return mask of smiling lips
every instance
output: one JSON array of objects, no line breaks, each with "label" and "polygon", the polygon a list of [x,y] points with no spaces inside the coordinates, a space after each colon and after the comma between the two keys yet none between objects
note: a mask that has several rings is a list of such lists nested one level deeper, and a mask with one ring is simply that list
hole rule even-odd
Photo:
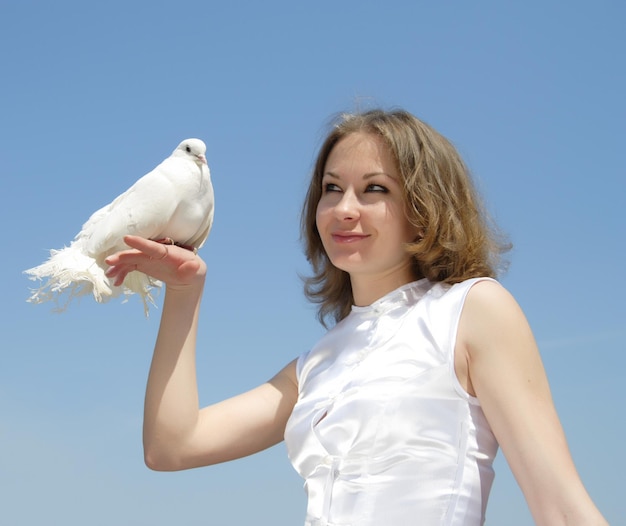
[{"label": "smiling lips", "polygon": [[349,232],[335,232],[331,234],[332,239],[337,243],[353,243],[364,239],[370,236],[368,235]]}]

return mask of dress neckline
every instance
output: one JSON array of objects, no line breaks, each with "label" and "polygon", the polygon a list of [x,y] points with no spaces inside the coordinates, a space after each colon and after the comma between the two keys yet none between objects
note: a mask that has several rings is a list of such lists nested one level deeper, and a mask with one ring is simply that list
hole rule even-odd
[{"label": "dress neckline", "polygon": [[419,280],[407,283],[391,291],[369,305],[363,306],[351,305],[351,311],[356,314],[366,314],[370,313],[381,314],[387,312],[397,306],[413,304],[423,297],[433,285],[426,277]]}]

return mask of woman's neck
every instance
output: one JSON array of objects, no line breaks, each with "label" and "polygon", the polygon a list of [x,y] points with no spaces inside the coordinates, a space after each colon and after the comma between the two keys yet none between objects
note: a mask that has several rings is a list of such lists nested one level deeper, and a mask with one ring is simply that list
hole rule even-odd
[{"label": "woman's neck", "polygon": [[403,272],[395,272],[389,275],[385,275],[373,277],[374,276],[350,275],[354,304],[358,306],[365,306],[370,305],[390,292],[406,284],[418,279],[414,274],[408,265]]}]

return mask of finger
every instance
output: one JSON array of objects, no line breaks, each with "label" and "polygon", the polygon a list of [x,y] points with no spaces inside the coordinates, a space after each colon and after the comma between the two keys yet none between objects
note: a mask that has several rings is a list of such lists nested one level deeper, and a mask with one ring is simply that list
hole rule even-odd
[{"label": "finger", "polygon": [[134,258],[143,254],[142,252],[136,249],[127,250],[115,253],[108,256],[104,260],[107,265],[112,266],[117,265],[132,258]]},{"label": "finger", "polygon": [[104,274],[109,278],[113,280],[114,286],[118,286],[122,284],[128,273],[134,269],[122,266],[111,266]]},{"label": "finger", "polygon": [[114,278],[114,286],[121,286],[123,283],[128,273],[127,271],[123,271],[118,274],[114,276],[109,276]]},{"label": "finger", "polygon": [[107,261],[105,261],[110,267],[105,271],[105,275],[110,278],[117,276],[121,274],[125,275],[132,271],[136,269],[138,265],[135,263],[125,263],[122,261],[117,261],[114,263],[109,264]]},{"label": "finger", "polygon": [[155,242],[145,238],[138,236],[130,235],[126,235],[123,239],[126,244],[130,247],[138,250],[143,251],[156,244]]},{"label": "finger", "polygon": [[157,242],[136,236],[128,235],[124,237],[124,242],[130,247],[140,251],[152,259],[164,259],[169,253],[167,246]]}]

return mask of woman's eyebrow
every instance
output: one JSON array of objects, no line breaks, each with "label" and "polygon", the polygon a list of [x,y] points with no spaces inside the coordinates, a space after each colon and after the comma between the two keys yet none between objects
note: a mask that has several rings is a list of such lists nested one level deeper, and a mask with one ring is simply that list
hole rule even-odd
[{"label": "woman's eyebrow", "polygon": [[[363,174],[363,179],[369,179],[376,176],[385,176],[395,180],[398,180],[397,176],[382,171],[380,172],[370,172]],[[323,176],[328,176],[332,177],[336,179],[341,179],[341,176],[330,171],[326,171],[328,172],[324,172]]]}]

